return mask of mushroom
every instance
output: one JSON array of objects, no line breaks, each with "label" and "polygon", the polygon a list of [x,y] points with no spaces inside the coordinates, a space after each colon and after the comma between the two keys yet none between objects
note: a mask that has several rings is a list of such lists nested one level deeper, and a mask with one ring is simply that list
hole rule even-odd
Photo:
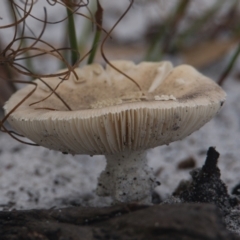
[{"label": "mushroom", "polygon": [[[152,169],[147,165],[146,150],[184,138],[207,123],[219,110],[225,101],[226,94],[215,82],[204,76],[192,67],[187,65],[182,65],[174,68],[170,62],[160,62],[156,63],[144,62],[137,65],[129,61],[113,61],[105,69],[99,64],[88,65],[75,70],[78,77],[71,73],[70,78],[59,85],[61,80],[57,77],[44,79],[53,89],[58,85],[57,92],[73,110],[69,111],[59,98],[54,93],[49,97],[51,90],[39,80],[35,80],[38,86],[35,92],[26,100],[9,116],[8,120],[14,129],[41,146],[60,151],[64,153],[93,155],[104,154],[107,161],[106,170],[100,174],[97,193],[102,196],[112,196],[114,202],[125,202],[136,201],[147,204],[151,203],[151,194],[157,185]],[[15,93],[4,106],[6,115],[33,89],[33,85],[28,85]],[[128,79],[134,79],[141,87],[141,91],[134,82]],[[112,65],[126,74],[123,74],[110,66]]]}]

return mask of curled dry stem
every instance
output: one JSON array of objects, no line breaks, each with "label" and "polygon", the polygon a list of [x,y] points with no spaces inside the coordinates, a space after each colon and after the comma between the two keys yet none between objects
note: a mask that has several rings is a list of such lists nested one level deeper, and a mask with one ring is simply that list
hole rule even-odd
[{"label": "curled dry stem", "polygon": [[[90,49],[83,57],[78,56],[77,60],[73,66],[71,66],[61,53],[61,51],[68,51],[66,50],[75,51],[78,55],[78,51],[70,48],[57,48],[42,39],[42,37],[45,31],[47,24],[54,24],[59,23],[67,19],[67,17],[55,22],[49,22],[47,19],[47,11],[44,7],[44,20],[34,17],[31,13],[33,6],[37,1],[32,0],[20,1],[26,5],[22,7],[11,0],[11,6],[14,15],[15,23],[0,27],[0,29],[3,28],[15,27],[14,36],[12,40],[0,54],[0,64],[6,64],[11,68],[15,70],[21,75],[28,76],[39,79],[44,85],[50,89],[50,94],[40,101],[31,103],[30,106],[44,101],[54,94],[70,112],[71,108],[66,102],[57,92],[58,87],[66,80],[68,80],[72,72],[77,79],[78,77],[74,70],[92,51],[94,49]],[[77,11],[82,7],[87,7],[89,2],[80,1],[72,3],[69,6],[70,1],[54,1],[46,0],[52,6],[60,4],[71,10],[71,14],[74,14],[82,16],[90,20],[97,27],[98,31],[103,31],[106,35],[101,44],[101,54],[103,58],[110,66],[133,82],[139,89],[141,92],[141,87],[135,80],[111,64],[104,53],[104,45],[117,25],[127,13],[134,3],[134,0],[132,0],[126,10],[114,25],[108,33],[102,26],[102,23],[96,19],[94,19],[92,15],[89,17]],[[44,55],[50,55],[63,62],[66,66],[68,70],[58,73],[44,74],[36,73],[28,69],[24,66],[17,62],[18,61],[26,59],[32,59]],[[5,132],[18,141],[30,145],[39,146],[36,144],[24,141],[18,138],[24,136],[8,129],[4,126],[5,122],[13,112],[35,92],[38,86],[36,82],[25,81],[21,80],[15,80],[14,83],[29,84],[34,85],[34,88],[20,101],[8,113],[0,122],[0,131]],[[38,36],[25,36],[25,21],[28,16],[32,17],[36,20],[43,22],[43,28]],[[52,77],[59,77],[61,80],[55,88],[53,88],[42,78],[49,78]],[[17,28],[19,23],[23,23],[23,26],[20,37],[17,37]],[[21,10],[25,15],[18,20],[17,19],[16,11],[20,10]],[[22,47],[21,41],[32,41],[32,43],[26,47]],[[56,111],[56,109],[49,107],[44,107],[40,109],[45,109],[52,111]],[[38,47],[39,43],[46,46],[48,48]],[[19,42],[19,46],[15,49],[12,47]],[[29,52],[36,52],[30,56]],[[26,9],[28,5],[30,9]]]},{"label": "curled dry stem", "polygon": [[[27,4],[29,4],[29,0],[25,2],[25,6],[23,9],[12,0],[10,5],[13,12],[13,16],[15,20],[15,23],[2,26],[0,28],[7,28],[14,27],[14,33],[13,38],[10,42],[0,54],[0,64],[9,66],[10,68],[15,70],[22,75],[29,76],[37,78],[51,90],[51,93],[56,95],[59,99],[67,108],[67,109],[71,110],[67,103],[62,99],[56,91],[56,89],[53,89],[41,78],[46,77],[53,77],[53,76],[62,78],[62,81],[67,80],[69,77],[71,72],[76,76],[77,76],[74,70],[77,65],[71,66],[65,59],[60,52],[64,50],[72,50],[69,48],[65,48],[57,49],[50,44],[46,42],[41,39],[46,28],[47,22],[47,12],[45,8],[44,11],[45,15],[44,20],[44,25],[38,37],[28,37],[24,36],[25,26],[25,21],[27,17],[31,15],[30,13],[32,9],[33,4],[37,2],[31,1],[30,7],[27,12]],[[31,71],[21,64],[17,63],[17,61],[25,59],[29,59],[47,54],[53,56],[63,62],[64,62],[67,67],[67,70],[63,72],[54,74],[41,74],[35,73]],[[13,131],[8,130],[4,125],[5,122],[13,112],[35,92],[37,88],[37,82],[32,82],[20,80],[16,80],[11,82],[26,84],[31,84],[35,87],[12,109],[8,113],[0,122],[0,130],[7,133],[16,140],[23,143],[36,146],[36,144],[31,143],[23,141],[18,137],[24,137],[19,134]],[[20,8],[25,14],[20,20],[17,20],[16,8]],[[22,22],[23,26],[20,37],[17,37],[18,24]],[[24,40],[33,41],[30,45],[26,47],[22,47],[22,41]],[[27,56],[23,55],[31,51],[37,51],[38,54]],[[36,46],[40,43],[48,47],[49,50],[44,49]],[[12,47],[19,43],[17,48]]]},{"label": "curled dry stem", "polygon": [[[69,110],[71,111],[71,109],[69,105],[59,96],[57,92],[56,92],[58,88],[63,82],[63,81],[68,80],[70,76],[70,72],[68,71],[65,76],[59,83],[55,88],[56,89],[52,89],[43,79],[39,78],[40,81],[52,91],[48,96],[43,99],[41,99],[41,100],[30,104],[30,106],[34,105],[38,103],[42,102],[47,99],[51,96],[52,96],[53,93],[57,96],[68,109]],[[82,61],[90,54],[91,50],[85,54],[82,58],[81,61]],[[41,109],[50,109],[46,107],[44,108]],[[76,78],[79,78],[77,77],[79,76],[75,75]],[[56,111],[56,109],[53,110]],[[76,74],[75,71],[74,73]],[[60,78],[61,80],[61,77]]]},{"label": "curled dry stem", "polygon": [[[77,12],[82,8],[86,7],[88,10],[89,0],[86,2],[88,3],[81,3],[84,1],[78,1],[78,3],[71,3],[71,5],[65,3],[70,1],[62,1],[52,0],[53,3],[52,4],[50,0],[47,0],[47,2],[50,6],[54,6],[57,4],[61,5],[65,7],[71,11],[72,13],[73,14],[80,15],[86,18],[91,21],[95,24],[96,24],[92,17],[89,17],[84,14]],[[57,21],[46,21],[47,24],[57,24],[63,22],[67,20],[69,16],[67,16]],[[32,17],[32,18],[40,22],[45,22],[45,20],[39,18],[31,14],[28,15]],[[20,9],[24,12],[26,12],[23,8],[19,6]],[[39,2],[37,1],[39,0],[35,0],[34,4],[35,3]],[[102,30],[106,32],[108,31]],[[71,6],[73,7],[70,7]]]},{"label": "curled dry stem", "polygon": [[[15,21],[14,23],[1,26],[0,25],[0,29],[8,28],[13,27],[15,27],[25,20],[30,14],[32,10],[33,6],[35,2],[32,0],[31,0],[31,4],[29,4],[30,6],[29,10],[27,11],[24,9],[23,9],[18,5],[13,1],[15,0],[9,0],[12,10],[15,15]],[[17,9],[19,7],[25,14],[21,19],[17,20],[16,13],[15,14],[15,9]],[[27,1],[28,3],[28,0]]]},{"label": "curled dry stem", "polygon": [[16,104],[14,108],[10,110],[0,122],[0,130],[3,132],[7,132],[11,137],[20,142],[25,144],[34,146],[38,146],[38,145],[33,143],[27,142],[24,141],[15,136],[16,135],[21,137],[25,137],[13,131],[9,131],[4,125],[5,122],[14,111],[25,101],[33,94],[37,87],[37,84],[35,82],[31,82],[19,80],[15,80],[16,84],[17,83],[31,84],[34,85],[34,89],[29,92],[21,101]]},{"label": "curled dry stem", "polygon": [[101,46],[101,54],[104,60],[114,69],[118,72],[123,75],[135,84],[140,91],[142,91],[141,86],[132,78],[125,73],[120,70],[117,68],[112,64],[111,64],[107,58],[104,53],[104,46],[107,40],[115,28],[128,12],[132,6],[134,2],[134,0],[131,0],[129,5],[128,7],[118,20],[116,22],[107,34],[103,40]]}]

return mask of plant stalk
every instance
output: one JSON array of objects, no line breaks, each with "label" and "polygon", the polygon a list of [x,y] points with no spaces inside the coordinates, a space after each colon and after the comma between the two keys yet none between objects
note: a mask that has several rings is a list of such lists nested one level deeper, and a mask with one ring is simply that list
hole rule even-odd
[{"label": "plant stalk", "polygon": [[230,61],[226,68],[221,75],[218,81],[218,84],[221,86],[233,68],[240,53],[240,42],[235,52],[230,60]]},{"label": "plant stalk", "polygon": [[101,30],[103,15],[103,10],[98,0],[97,1],[97,10],[95,14],[95,19],[98,24],[96,28],[96,30],[95,35],[93,40],[92,49],[87,62],[89,64],[93,63],[97,50],[98,46],[98,44],[100,40],[102,29]]},{"label": "plant stalk", "polygon": [[71,55],[71,64],[73,65],[77,62],[78,58],[78,45],[77,41],[75,25],[74,16],[73,12],[71,10],[70,6],[65,9],[67,9],[68,21],[68,27],[69,39],[71,50],[72,48]]}]

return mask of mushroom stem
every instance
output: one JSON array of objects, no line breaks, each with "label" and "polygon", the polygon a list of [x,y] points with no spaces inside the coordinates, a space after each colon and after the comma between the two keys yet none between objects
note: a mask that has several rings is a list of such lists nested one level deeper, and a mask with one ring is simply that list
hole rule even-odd
[{"label": "mushroom stem", "polygon": [[147,164],[146,151],[127,151],[112,155],[106,155],[107,165],[105,171],[102,172],[99,178],[99,181],[97,189],[97,194],[101,196],[112,196],[114,203],[136,201],[145,204],[151,204],[152,197],[152,193],[157,184],[154,176],[153,171]]}]

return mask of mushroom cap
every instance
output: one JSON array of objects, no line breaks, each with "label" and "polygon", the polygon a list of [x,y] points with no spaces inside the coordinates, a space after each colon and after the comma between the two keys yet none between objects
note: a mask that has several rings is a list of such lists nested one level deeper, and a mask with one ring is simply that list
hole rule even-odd
[{"label": "mushroom cap", "polygon": [[[38,85],[36,91],[26,100],[9,116],[8,120],[14,129],[34,142],[44,147],[74,154],[112,154],[123,151],[148,149],[182,139],[201,127],[217,113],[225,100],[226,94],[215,82],[201,74],[192,67],[187,65],[183,65],[173,68],[170,62],[160,62],[156,63],[144,62],[137,65],[129,61],[111,61],[113,65],[136,81],[141,87],[141,92],[134,82],[108,65],[104,68],[98,64],[94,64],[75,69],[78,79],[72,72],[69,78],[61,83],[56,91],[65,101],[70,106],[72,111],[69,111],[59,98],[54,94],[44,100],[42,100],[51,94],[51,90],[39,80],[34,80]],[[6,114],[12,109],[34,88],[31,84],[14,93],[5,106]],[[62,81],[57,77],[44,79],[53,89]],[[30,104],[41,101],[33,105]]]}]

